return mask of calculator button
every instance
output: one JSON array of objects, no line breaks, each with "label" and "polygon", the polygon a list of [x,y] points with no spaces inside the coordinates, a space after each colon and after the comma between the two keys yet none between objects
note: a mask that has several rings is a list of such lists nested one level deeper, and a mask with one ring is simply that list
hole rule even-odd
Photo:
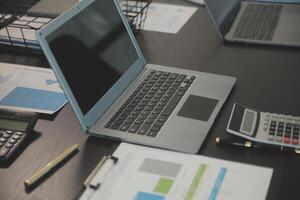
[{"label": "calculator button", "polygon": [[278,125],[278,127],[283,128],[284,127],[284,123],[283,122],[279,122]]},{"label": "calculator button", "polygon": [[12,134],[13,132],[14,131],[7,130],[6,133],[8,134]]},{"label": "calculator button", "polygon": [[21,137],[17,135],[13,135],[12,138],[16,140],[20,139]]},{"label": "calculator button", "polygon": [[299,144],[299,140],[294,138],[292,140],[292,144],[294,145],[298,145]]},{"label": "calculator button", "polygon": [[278,130],[276,135],[282,137],[283,135],[283,131],[282,130]]},{"label": "calculator button", "polygon": [[14,139],[10,139],[8,142],[12,144],[14,144],[18,141]]},{"label": "calculator button", "polygon": [[270,128],[269,133],[269,135],[275,135],[275,129]]},{"label": "calculator button", "polygon": [[4,138],[8,138],[12,135],[6,133],[1,136]]},{"label": "calculator button", "polygon": [[2,137],[0,138],[0,142],[4,142],[3,143],[7,141],[7,139]]},{"label": "calculator button", "polygon": [[0,142],[0,147],[1,147],[5,144],[3,142]]},{"label": "calculator button", "polygon": [[276,139],[277,142],[282,142],[282,137],[277,136]]},{"label": "calculator button", "polygon": [[291,139],[288,137],[284,137],[284,143],[289,144],[291,143]]},{"label": "calculator button", "polygon": [[0,137],[7,132],[4,131],[1,131],[0,129]]},{"label": "calculator button", "polygon": [[7,143],[5,146],[5,147],[10,148],[12,148],[14,145],[10,143]]},{"label": "calculator button", "polygon": [[269,141],[274,141],[275,138],[274,135],[269,135],[268,138]]},{"label": "calculator button", "polygon": [[0,153],[0,157],[4,157],[9,151],[11,149],[7,148],[1,148]]},{"label": "calculator button", "polygon": [[15,132],[15,134],[19,136],[23,136],[25,134],[21,132]]},{"label": "calculator button", "polygon": [[299,139],[299,135],[295,134],[294,133],[292,137],[295,139]]}]

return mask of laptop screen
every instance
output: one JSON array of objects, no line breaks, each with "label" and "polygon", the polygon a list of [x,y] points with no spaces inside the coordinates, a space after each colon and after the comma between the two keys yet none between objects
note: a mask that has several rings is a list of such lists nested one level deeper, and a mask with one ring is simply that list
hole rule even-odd
[{"label": "laptop screen", "polygon": [[214,21],[215,21],[217,27],[221,34],[222,35],[224,36],[229,29],[234,18],[239,8],[240,4],[242,0],[205,0],[206,5],[212,16]]},{"label": "laptop screen", "polygon": [[46,37],[47,42],[70,87],[71,90],[83,114],[86,114],[99,100],[135,62],[139,57],[123,22],[112,0],[97,0],[91,4],[66,22],[53,32]]}]

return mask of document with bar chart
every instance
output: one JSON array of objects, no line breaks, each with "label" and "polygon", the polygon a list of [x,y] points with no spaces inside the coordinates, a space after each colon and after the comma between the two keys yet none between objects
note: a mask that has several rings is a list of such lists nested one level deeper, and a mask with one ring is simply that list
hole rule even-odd
[{"label": "document with bar chart", "polygon": [[202,156],[180,153],[146,147],[124,143],[121,144],[113,155],[119,159],[117,163],[110,168],[99,182],[100,187],[95,189],[88,187],[81,197],[81,200],[94,199],[121,200],[219,200],[262,200],[266,198],[273,170],[268,168],[217,159]]}]

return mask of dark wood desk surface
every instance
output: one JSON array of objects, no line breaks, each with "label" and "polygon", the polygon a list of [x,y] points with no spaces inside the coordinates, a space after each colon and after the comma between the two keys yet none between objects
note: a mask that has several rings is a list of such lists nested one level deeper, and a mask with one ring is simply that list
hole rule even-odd
[{"label": "dark wood desk surface", "polygon": [[[205,9],[201,6],[178,34],[167,34],[152,32],[143,32],[137,37],[147,61],[151,63],[179,67],[201,71],[236,76],[238,80],[235,87],[217,118],[204,144],[198,154],[274,168],[274,172],[267,199],[299,199],[300,193],[298,186],[300,178],[300,157],[288,154],[231,148],[220,148],[215,145],[214,138],[218,136],[230,137],[225,130],[233,103],[238,102],[265,111],[300,116],[300,97],[299,93],[300,89],[299,77],[300,69],[300,49],[254,45],[248,46],[222,42],[217,33]],[[119,143],[114,141],[97,138],[88,138],[82,131],[68,103],[53,119],[39,120],[35,128],[37,132],[31,142],[15,160],[11,165],[0,167],[0,199],[10,200],[15,199],[50,199],[61,200],[74,199],[82,189],[82,183],[103,155],[112,153]],[[75,143],[81,144],[79,152],[31,191],[26,191],[23,182],[27,178],[68,147]],[[29,64],[37,66],[47,66],[46,61],[40,56],[36,56],[1,50],[0,55],[1,61]],[[194,5],[185,2],[181,4]]]}]

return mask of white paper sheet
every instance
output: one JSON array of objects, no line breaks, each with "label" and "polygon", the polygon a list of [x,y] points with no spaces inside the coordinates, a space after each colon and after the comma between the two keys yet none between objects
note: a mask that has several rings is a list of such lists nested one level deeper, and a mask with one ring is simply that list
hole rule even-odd
[{"label": "white paper sheet", "polygon": [[112,200],[204,200],[255,200],[263,200],[266,198],[273,170],[269,168],[261,167],[211,158],[203,156],[180,153],[123,143],[122,142],[113,155],[119,159],[117,163],[107,173],[104,180],[101,180],[100,187],[96,190],[89,188],[88,187],[80,199],[83,200],[95,200],[99,199]]},{"label": "white paper sheet", "polygon": [[149,6],[146,21],[145,19],[144,27],[143,25],[142,30],[153,31],[176,34],[184,25],[196,11],[198,9],[195,7],[185,6],[168,4],[158,3],[151,3]]},{"label": "white paper sheet", "polygon": [[17,109],[27,111],[37,112],[41,113],[52,114],[61,108],[67,101],[67,100],[58,82],[51,69],[42,68],[34,67],[12,64],[4,63],[0,63],[0,108],[4,108]]}]

